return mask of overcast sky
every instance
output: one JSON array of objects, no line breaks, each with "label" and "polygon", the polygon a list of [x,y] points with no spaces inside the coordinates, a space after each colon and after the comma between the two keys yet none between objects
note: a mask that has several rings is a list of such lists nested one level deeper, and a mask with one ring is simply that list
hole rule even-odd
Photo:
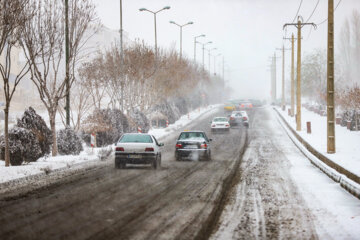
[{"label": "overcast sky", "polygon": [[[206,37],[198,41],[212,41],[211,48],[218,48],[213,54],[222,54],[217,59],[217,63],[222,62],[222,55],[225,59],[225,78],[234,90],[234,97],[242,98],[257,97],[265,99],[270,97],[270,74],[269,70],[270,58],[274,53],[275,49],[282,46],[284,33],[283,24],[293,22],[300,4],[301,0],[150,0],[123,0],[123,28],[129,35],[130,39],[142,39],[150,45],[154,45],[154,26],[153,15],[148,12],[140,12],[138,9],[143,7],[155,11],[167,6],[172,8],[161,12],[157,15],[158,46],[166,48],[175,47],[179,50],[179,27],[169,23],[170,19],[182,25],[192,20],[195,24],[183,27],[183,55],[191,59],[194,55],[194,36],[206,33]],[[103,24],[112,29],[119,29],[119,0],[94,0],[97,7],[99,17]],[[303,27],[302,53],[310,52],[315,48],[326,48],[327,40],[327,21],[309,34],[310,26]],[[354,9],[360,10],[360,0],[342,0],[335,12],[335,34],[340,34],[340,29],[346,17],[349,17]],[[327,0],[319,0],[319,3],[309,22],[319,23],[327,18]],[[310,16],[316,5],[318,0],[303,0],[299,13],[306,21]],[[278,98],[280,93],[281,71],[281,59],[277,60],[277,66]],[[197,62],[202,63],[202,55],[201,46],[197,44]],[[296,33],[296,27],[289,27],[286,34],[290,37],[292,32]],[[285,57],[288,66],[290,63],[290,50]],[[208,65],[208,56],[206,51],[205,62],[206,69]],[[213,72],[213,58],[211,58],[211,72]],[[218,65],[217,72],[222,74]],[[340,0],[334,0],[335,6]],[[285,42],[286,46],[290,46],[290,42]],[[335,44],[337,44],[337,36],[335,35]],[[281,55],[281,51],[277,51],[277,55]]]}]

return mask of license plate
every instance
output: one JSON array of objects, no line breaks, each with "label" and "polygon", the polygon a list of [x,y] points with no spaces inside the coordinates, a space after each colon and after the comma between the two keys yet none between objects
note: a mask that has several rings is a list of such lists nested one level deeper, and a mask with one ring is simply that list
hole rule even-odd
[{"label": "license plate", "polygon": [[183,148],[192,149],[197,149],[198,148],[197,145],[188,145]]},{"label": "license plate", "polygon": [[137,158],[138,159],[143,157],[140,155],[128,155],[128,158]]}]

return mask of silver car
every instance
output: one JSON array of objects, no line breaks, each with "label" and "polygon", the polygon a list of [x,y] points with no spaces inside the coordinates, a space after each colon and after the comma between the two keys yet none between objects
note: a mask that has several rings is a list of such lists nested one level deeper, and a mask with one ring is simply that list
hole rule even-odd
[{"label": "silver car", "polygon": [[161,148],[164,144],[157,141],[155,137],[149,134],[137,133],[127,133],[122,136],[116,145],[115,152],[115,168],[125,168],[127,164],[151,164],[154,169],[160,168],[161,164]]},{"label": "silver car", "polygon": [[233,111],[231,115],[230,116],[230,126],[238,126],[238,125],[242,126],[249,127],[249,118],[246,112],[247,111]]}]

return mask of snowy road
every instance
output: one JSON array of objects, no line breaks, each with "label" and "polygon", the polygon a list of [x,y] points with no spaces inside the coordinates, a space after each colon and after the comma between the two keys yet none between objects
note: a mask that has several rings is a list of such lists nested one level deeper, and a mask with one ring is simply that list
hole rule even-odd
[{"label": "snowy road", "polygon": [[[52,186],[32,192],[20,197],[0,199],[0,239],[174,239],[192,239],[203,236],[208,236],[211,231],[208,227],[211,223],[212,216],[219,204],[222,194],[229,187],[225,184],[230,183],[229,177],[239,165],[241,149],[245,149],[246,129],[234,129],[228,134],[217,134],[212,136],[212,161],[186,161],[176,162],[174,158],[174,152],[176,133],[166,139],[162,157],[162,170],[154,171],[148,166],[135,166],[123,170],[115,169],[113,160],[109,164],[79,175],[71,176]],[[210,120],[214,115],[202,118],[187,128],[209,131]]]},{"label": "snowy road", "polygon": [[220,222],[217,230],[210,239],[357,239],[360,235],[359,227],[360,223],[360,201],[348,193],[309,162],[290,140],[276,118],[273,111],[269,108],[256,111],[249,133],[249,144],[243,158],[238,174],[238,184],[233,189],[229,197],[228,203],[220,218]]},{"label": "snowy road", "polygon": [[[212,139],[212,162],[185,161],[177,163],[174,158],[174,145],[178,132],[164,139],[162,169],[156,172],[147,166],[137,166],[122,170],[115,169],[112,161],[82,173],[66,176],[58,183],[19,196],[0,198],[0,239],[205,239],[209,237],[213,239],[355,239],[360,233],[360,201],[349,194],[312,165],[299,151],[289,139],[270,108],[260,108],[249,112],[250,126],[248,131],[242,128],[232,129],[229,134],[209,134]],[[213,116],[220,115],[215,113],[201,118],[185,128],[209,131],[209,121]]]}]

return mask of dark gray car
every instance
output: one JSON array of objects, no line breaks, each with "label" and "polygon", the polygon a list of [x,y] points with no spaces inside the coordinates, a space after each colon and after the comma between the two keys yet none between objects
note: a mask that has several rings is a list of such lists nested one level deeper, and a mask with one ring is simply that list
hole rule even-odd
[{"label": "dark gray car", "polygon": [[211,151],[210,142],[213,139],[209,139],[203,131],[183,131],[179,136],[176,142],[175,157],[177,161],[184,159],[195,160],[211,160]]}]

